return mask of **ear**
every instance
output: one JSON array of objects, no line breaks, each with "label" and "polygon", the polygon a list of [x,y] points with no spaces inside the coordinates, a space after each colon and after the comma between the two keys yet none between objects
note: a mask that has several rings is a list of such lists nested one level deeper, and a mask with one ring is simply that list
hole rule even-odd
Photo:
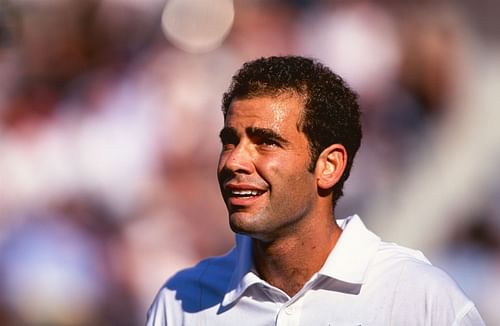
[{"label": "ear", "polygon": [[320,155],[316,164],[315,171],[317,182],[318,187],[322,189],[330,189],[338,182],[342,175],[346,167],[347,161],[347,152],[344,146],[340,144],[333,144],[328,147],[322,151]]}]

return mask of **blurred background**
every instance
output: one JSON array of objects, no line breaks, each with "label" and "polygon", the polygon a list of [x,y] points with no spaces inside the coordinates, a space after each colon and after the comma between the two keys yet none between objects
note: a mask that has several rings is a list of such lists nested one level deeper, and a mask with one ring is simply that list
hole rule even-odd
[{"label": "blurred background", "polygon": [[223,123],[219,103],[233,73],[247,60],[275,54],[299,54],[318,58],[346,79],[359,94],[364,113],[364,141],[336,214],[339,219],[358,212],[369,227],[387,240],[423,250],[433,263],[449,272],[475,302],[488,325],[500,325],[500,176],[497,170],[500,159],[500,26],[500,3],[493,1],[438,1],[204,0],[0,0],[0,325],[143,325],[146,311],[161,284],[178,269],[192,265],[201,258],[224,253],[234,244],[214,174],[219,150],[218,132]]}]

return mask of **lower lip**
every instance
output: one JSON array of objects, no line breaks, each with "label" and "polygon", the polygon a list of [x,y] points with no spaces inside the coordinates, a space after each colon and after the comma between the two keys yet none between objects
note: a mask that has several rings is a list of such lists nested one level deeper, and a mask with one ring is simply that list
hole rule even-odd
[{"label": "lower lip", "polygon": [[233,206],[247,206],[251,205],[257,201],[262,195],[262,194],[257,196],[243,197],[230,197],[228,198],[228,202]]}]

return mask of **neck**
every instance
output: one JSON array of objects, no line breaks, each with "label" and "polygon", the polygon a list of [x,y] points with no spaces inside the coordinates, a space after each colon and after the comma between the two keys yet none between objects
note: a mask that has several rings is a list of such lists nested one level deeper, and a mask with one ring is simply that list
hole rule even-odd
[{"label": "neck", "polygon": [[329,219],[307,230],[302,230],[302,232],[298,232],[269,241],[253,240],[253,254],[256,268],[261,277],[272,285],[281,289],[291,297],[296,294],[313,275],[320,270],[341,234],[341,230],[338,226],[334,218],[330,215]]}]

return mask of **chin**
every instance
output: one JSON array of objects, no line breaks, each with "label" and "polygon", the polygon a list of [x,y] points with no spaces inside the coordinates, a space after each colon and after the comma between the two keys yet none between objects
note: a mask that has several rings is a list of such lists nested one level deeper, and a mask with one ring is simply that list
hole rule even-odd
[{"label": "chin", "polygon": [[234,212],[229,214],[229,222],[231,230],[236,233],[247,235],[252,235],[258,232],[258,228],[255,224],[256,221],[251,220],[255,218],[248,213],[240,212]]}]

